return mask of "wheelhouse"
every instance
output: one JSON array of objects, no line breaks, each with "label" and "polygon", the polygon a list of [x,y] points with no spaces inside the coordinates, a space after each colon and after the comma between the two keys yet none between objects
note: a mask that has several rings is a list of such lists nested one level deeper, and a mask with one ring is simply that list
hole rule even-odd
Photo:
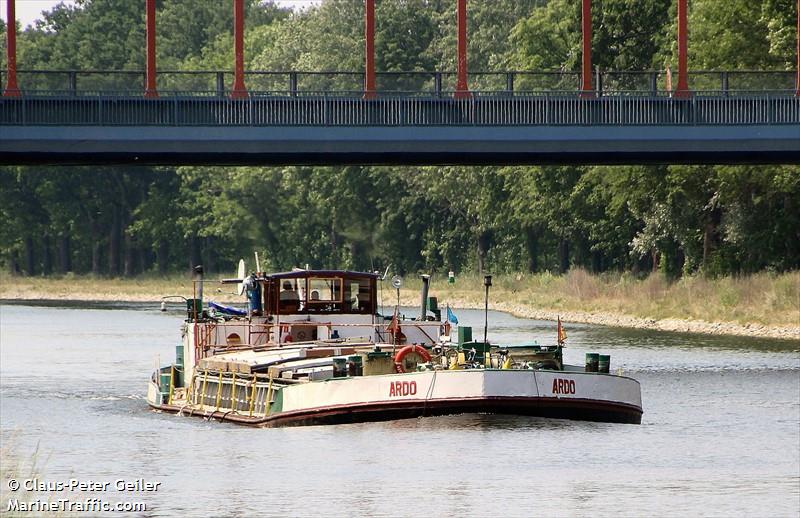
[{"label": "wheelhouse", "polygon": [[332,315],[374,315],[377,311],[377,275],[372,273],[331,270],[298,270],[296,271],[261,275],[257,279],[262,289],[264,313],[275,315],[301,315],[305,314]]}]

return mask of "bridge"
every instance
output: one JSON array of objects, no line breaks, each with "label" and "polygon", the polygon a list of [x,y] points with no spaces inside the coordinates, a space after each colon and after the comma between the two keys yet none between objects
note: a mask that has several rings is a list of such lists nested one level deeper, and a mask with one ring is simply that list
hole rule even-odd
[{"label": "bridge", "polygon": [[[685,0],[679,0],[679,65],[677,86],[672,89],[669,71],[621,72],[591,70],[591,21],[584,2],[584,52],[581,72],[472,72],[470,89],[466,67],[466,0],[458,0],[458,70],[451,72],[378,73],[374,69],[374,2],[366,0],[366,70],[353,72],[245,71],[243,65],[241,0],[234,0],[235,28],[235,66],[230,89],[228,71],[155,71],[155,1],[147,0],[147,68],[143,71],[83,71],[17,70],[13,34],[10,30],[4,96],[0,98],[0,164],[66,163],[211,164],[463,164],[800,163],[800,72],[687,71],[686,67]],[[9,0],[9,19],[13,19],[14,0]]]}]

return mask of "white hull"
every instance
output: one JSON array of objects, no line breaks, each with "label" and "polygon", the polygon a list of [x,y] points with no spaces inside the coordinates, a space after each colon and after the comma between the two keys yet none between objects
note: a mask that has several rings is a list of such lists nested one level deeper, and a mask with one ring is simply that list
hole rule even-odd
[{"label": "white hull", "polygon": [[269,388],[269,404],[252,411],[225,408],[226,404],[187,405],[176,402],[171,405],[160,405],[151,400],[153,406],[165,410],[212,417],[258,426],[302,424],[321,424],[383,420],[410,417],[476,412],[514,414],[612,422],[639,423],[642,418],[640,384],[634,379],[614,375],[568,371],[528,370],[496,370],[471,369],[432,371],[390,375],[341,378]]}]

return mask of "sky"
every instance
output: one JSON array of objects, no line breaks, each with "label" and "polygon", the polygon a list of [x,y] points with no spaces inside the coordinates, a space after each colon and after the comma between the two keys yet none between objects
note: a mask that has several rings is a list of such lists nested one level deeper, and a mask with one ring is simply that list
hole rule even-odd
[{"label": "sky", "polygon": [[[67,4],[74,4],[73,0],[16,0],[15,9],[15,14],[22,28],[32,24],[35,19],[40,19],[42,11],[47,11],[62,1]],[[284,6],[289,6],[301,8],[318,2],[320,0],[277,0],[277,4]],[[6,21],[7,5],[8,0],[0,0],[0,19]]]}]

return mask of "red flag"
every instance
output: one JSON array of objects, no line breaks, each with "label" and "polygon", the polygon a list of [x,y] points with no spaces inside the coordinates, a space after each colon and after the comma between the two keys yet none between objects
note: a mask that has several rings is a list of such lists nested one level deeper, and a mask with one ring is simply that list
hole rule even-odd
[{"label": "red flag", "polygon": [[562,323],[560,319],[560,316],[558,316],[557,332],[559,345],[563,344],[567,337],[566,333],[562,325]]},{"label": "red flag", "polygon": [[393,316],[390,325],[387,327],[386,331],[393,335],[399,333],[400,329],[400,325],[397,316],[397,312],[395,312]]}]

